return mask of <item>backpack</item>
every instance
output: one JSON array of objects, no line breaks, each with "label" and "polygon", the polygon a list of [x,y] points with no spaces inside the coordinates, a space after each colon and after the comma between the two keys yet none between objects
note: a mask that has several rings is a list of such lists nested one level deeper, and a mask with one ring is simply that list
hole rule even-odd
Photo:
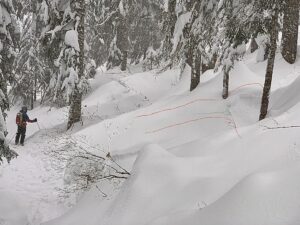
[{"label": "backpack", "polygon": [[18,114],[17,112],[16,119],[16,124],[20,126],[23,125],[23,115],[20,111]]}]

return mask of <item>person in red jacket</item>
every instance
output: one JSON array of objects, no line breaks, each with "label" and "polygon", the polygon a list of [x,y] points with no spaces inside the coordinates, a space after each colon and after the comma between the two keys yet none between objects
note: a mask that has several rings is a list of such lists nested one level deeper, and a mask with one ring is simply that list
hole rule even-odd
[{"label": "person in red jacket", "polygon": [[24,142],[26,134],[26,129],[27,123],[32,123],[37,122],[37,121],[36,117],[34,120],[29,119],[28,115],[27,114],[27,107],[25,106],[23,106],[20,112],[17,114],[16,119],[16,123],[18,127],[17,133],[16,135],[15,144],[18,145],[20,139],[20,143],[23,147],[24,146]]}]

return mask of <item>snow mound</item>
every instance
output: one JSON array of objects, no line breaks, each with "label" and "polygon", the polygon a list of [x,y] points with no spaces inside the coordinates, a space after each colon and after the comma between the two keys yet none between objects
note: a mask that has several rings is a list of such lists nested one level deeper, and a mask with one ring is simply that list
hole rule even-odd
[{"label": "snow mound", "polygon": [[14,195],[7,192],[1,192],[0,190],[0,224],[7,225],[27,225],[28,221],[26,215],[25,209],[20,206]]},{"label": "snow mound", "polygon": [[300,101],[299,91],[300,87],[300,77],[298,77],[293,83],[285,87],[279,89],[273,92],[271,96],[270,109],[272,117],[273,116],[277,116],[288,111],[290,109],[299,103]]},{"label": "snow mound", "polygon": [[300,176],[300,167],[299,162],[277,168],[273,168],[263,172],[254,173],[244,179],[222,198],[213,204],[203,209],[183,214],[180,220],[178,215],[174,218],[171,217],[159,219],[156,223],[148,223],[152,225],[180,225],[184,224],[195,225],[201,224],[210,225],[259,225],[264,224],[279,225],[284,224],[295,225],[299,224],[300,218],[299,212],[300,210],[300,205],[298,200],[300,197],[299,187],[300,189],[300,179],[294,179]]},{"label": "snow mound", "polygon": [[[153,144],[146,147],[139,155],[135,163],[131,176],[124,186],[109,210],[110,214],[105,218],[105,224],[129,224],[134,225],[143,224],[147,224],[154,218],[162,216],[171,212],[184,209],[193,206],[196,208],[198,203],[195,197],[208,191],[206,181],[209,181],[208,177],[212,177],[216,175],[213,169],[205,175],[201,172],[201,165],[202,159],[188,159],[178,158],[159,146]],[[199,181],[200,176],[203,180]]]}]

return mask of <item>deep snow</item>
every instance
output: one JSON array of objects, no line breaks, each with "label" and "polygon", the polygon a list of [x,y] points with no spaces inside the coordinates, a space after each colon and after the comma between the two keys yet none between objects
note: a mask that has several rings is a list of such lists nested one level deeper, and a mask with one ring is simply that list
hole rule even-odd
[{"label": "deep snow", "polygon": [[[156,71],[142,72],[133,67],[130,73],[123,73],[117,70],[108,72],[99,71],[91,85],[92,91],[84,100],[83,124],[76,125],[70,132],[64,133],[67,109],[59,109],[38,108],[28,113],[32,117],[38,117],[41,130],[34,124],[29,129],[27,144],[24,148],[16,148],[20,156],[9,165],[2,166],[0,172],[0,202],[4,201],[8,204],[0,204],[0,219],[8,221],[13,225],[26,224],[25,217],[29,219],[29,224],[66,225],[94,225],[98,224],[113,225],[174,225],[178,224],[233,225],[277,225],[284,224],[295,225],[299,224],[300,170],[299,128],[286,128],[300,125],[299,116],[300,108],[298,91],[300,87],[299,75],[300,71],[300,61],[293,66],[286,64],[279,54],[276,61],[269,116],[265,121],[258,122],[260,103],[266,62],[256,63],[256,54],[250,54],[242,61],[237,63],[230,77],[230,96],[228,100],[221,99],[222,76],[208,71],[201,79],[201,84],[194,92],[189,92],[189,68],[180,76],[178,69],[161,73]],[[132,172],[131,176],[123,183],[116,184],[111,181],[100,181],[83,195],[75,191],[71,193],[66,179],[65,168],[75,151],[75,146],[85,148],[94,154],[102,156],[108,153],[123,167]],[[16,110],[11,110],[8,121],[11,140],[15,131],[14,118]],[[16,205],[18,210],[12,212],[10,208]]]}]

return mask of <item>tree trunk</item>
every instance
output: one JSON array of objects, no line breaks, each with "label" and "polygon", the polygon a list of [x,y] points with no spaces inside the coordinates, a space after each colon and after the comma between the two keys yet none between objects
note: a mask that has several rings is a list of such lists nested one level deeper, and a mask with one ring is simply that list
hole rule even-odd
[{"label": "tree trunk", "polygon": [[[79,55],[79,61],[77,66],[78,70],[78,77],[79,81],[83,78],[84,74],[85,65],[84,64],[84,53],[85,31],[84,27],[85,15],[85,0],[76,0],[77,6],[76,10],[77,14],[80,18],[80,19],[77,30],[78,34],[78,38],[80,50]],[[68,122],[67,129],[70,129],[73,125],[81,120],[81,113],[82,95],[81,91],[78,86],[78,84],[76,84],[72,95],[70,108],[69,113],[69,118]]]},{"label": "tree trunk", "polygon": [[270,45],[268,42],[265,47],[264,61],[268,59],[270,52]]},{"label": "tree trunk", "polygon": [[285,7],[283,21],[282,43],[282,55],[283,57],[288,63],[293,64],[295,63],[297,54],[298,31],[299,17],[299,0],[285,0]]},{"label": "tree trunk", "polygon": [[6,115],[5,112],[8,108],[9,109],[8,95],[7,92],[7,84],[6,80],[2,78],[1,80],[0,78],[0,89],[4,95],[4,99],[1,98],[0,101],[0,106],[2,110],[4,117],[5,119]]},{"label": "tree trunk", "polygon": [[32,111],[34,108],[34,90],[31,95],[30,103],[30,107]]},{"label": "tree trunk", "polygon": [[81,109],[82,99],[82,95],[78,87],[76,87],[72,96],[70,108],[69,115],[69,120],[68,122],[67,129],[70,129],[73,125],[81,120]]},{"label": "tree trunk", "polygon": [[176,21],[177,21],[176,9],[177,1],[175,0],[169,0],[168,4],[169,20],[169,27],[170,31],[169,36],[170,34],[169,38],[170,37],[169,41],[171,41],[172,38],[174,33]]},{"label": "tree trunk", "polygon": [[270,50],[267,64],[267,68],[266,72],[265,81],[263,92],[262,100],[259,120],[262,120],[266,118],[268,112],[269,98],[271,88],[273,72],[275,59],[277,47],[277,42],[276,42],[278,35],[277,23],[278,19],[278,12],[276,12],[274,16],[273,14],[272,21],[272,27],[270,33]]},{"label": "tree trunk", "polygon": [[120,15],[120,19],[117,30],[117,46],[120,50],[122,55],[121,56],[121,63],[120,67],[121,71],[126,71],[127,67],[128,52],[129,40],[128,42],[129,35],[128,26],[126,18],[122,15]]},{"label": "tree trunk", "polygon": [[122,71],[126,71],[127,67],[127,63],[128,53],[127,51],[123,51],[122,55],[121,70]]},{"label": "tree trunk", "polygon": [[191,82],[190,91],[192,91],[198,86],[200,82],[201,70],[201,56],[196,48],[195,50],[194,48],[192,59],[191,77]]},{"label": "tree trunk", "polygon": [[34,87],[34,100],[36,103],[37,99],[37,75],[35,72],[35,76]]},{"label": "tree trunk", "polygon": [[174,34],[177,17],[176,10],[177,0],[168,0],[168,12],[167,12],[163,27],[163,32],[165,35],[163,46],[163,56],[165,60],[168,60],[169,58],[170,53],[171,53],[173,48],[173,44],[172,39]]},{"label": "tree trunk", "polygon": [[229,95],[229,73],[230,69],[229,71],[226,67],[223,72],[223,93],[222,95],[223,99],[227,99]]}]

